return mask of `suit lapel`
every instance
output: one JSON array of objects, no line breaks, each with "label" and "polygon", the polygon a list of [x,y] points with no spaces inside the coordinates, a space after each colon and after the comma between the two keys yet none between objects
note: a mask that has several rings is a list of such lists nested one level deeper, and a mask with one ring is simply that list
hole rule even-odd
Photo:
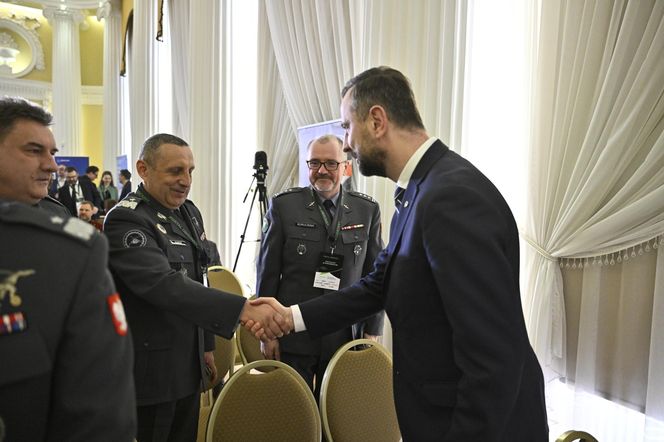
[{"label": "suit lapel", "polygon": [[420,186],[433,166],[445,153],[449,149],[438,139],[426,152],[416,167],[403,196],[403,201],[399,213],[395,213],[391,223],[390,240],[388,248],[390,255],[390,261],[395,250],[399,248],[404,227],[409,219],[412,209],[416,205],[418,196],[420,192]]}]

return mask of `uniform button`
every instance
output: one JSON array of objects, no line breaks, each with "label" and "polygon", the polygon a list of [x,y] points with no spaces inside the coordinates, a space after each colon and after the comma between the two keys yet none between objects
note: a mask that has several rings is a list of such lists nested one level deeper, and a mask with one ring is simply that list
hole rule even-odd
[{"label": "uniform button", "polygon": [[143,345],[145,347],[149,347],[149,342],[144,342]]},{"label": "uniform button", "polygon": [[359,237],[356,233],[354,236],[354,239],[358,239]]},{"label": "uniform button", "polygon": [[220,328],[219,324],[218,323],[214,323],[213,326],[213,328],[218,328],[216,329]]}]

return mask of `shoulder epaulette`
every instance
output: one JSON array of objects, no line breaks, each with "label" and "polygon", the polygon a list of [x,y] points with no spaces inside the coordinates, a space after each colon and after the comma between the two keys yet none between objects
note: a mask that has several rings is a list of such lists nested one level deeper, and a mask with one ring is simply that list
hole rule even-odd
[{"label": "shoulder epaulette", "polygon": [[128,209],[135,210],[136,208],[143,200],[137,196],[132,193],[127,196],[116,204],[114,207],[123,207]]},{"label": "shoulder epaulette", "polygon": [[354,196],[362,198],[373,203],[377,203],[377,201],[375,199],[368,195],[360,192],[354,191],[348,191],[349,194]]},{"label": "shoulder epaulette", "polygon": [[300,192],[305,188],[301,187],[292,187],[274,195],[273,198],[277,198],[284,195],[292,193]]},{"label": "shoulder epaulette", "polygon": [[96,229],[90,224],[75,217],[63,217],[30,207],[19,203],[3,202],[0,206],[0,221],[6,222],[10,224],[18,224],[29,225],[41,229],[58,233],[81,240],[87,244],[95,234]]}]

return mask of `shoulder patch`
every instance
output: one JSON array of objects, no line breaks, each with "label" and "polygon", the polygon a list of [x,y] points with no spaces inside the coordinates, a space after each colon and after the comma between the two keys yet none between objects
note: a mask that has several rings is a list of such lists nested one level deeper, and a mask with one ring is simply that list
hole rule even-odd
[{"label": "shoulder patch", "polygon": [[142,200],[140,198],[133,196],[130,195],[125,198],[116,204],[117,207],[122,207],[127,208],[133,210],[135,210],[138,205]]},{"label": "shoulder patch", "polygon": [[292,187],[274,195],[273,198],[277,198],[284,195],[293,193],[297,193],[301,192],[304,188],[300,187]]},{"label": "shoulder patch", "polygon": [[377,203],[377,201],[375,199],[370,196],[360,192],[354,191],[348,191],[348,194],[358,197],[362,198],[373,203]]}]

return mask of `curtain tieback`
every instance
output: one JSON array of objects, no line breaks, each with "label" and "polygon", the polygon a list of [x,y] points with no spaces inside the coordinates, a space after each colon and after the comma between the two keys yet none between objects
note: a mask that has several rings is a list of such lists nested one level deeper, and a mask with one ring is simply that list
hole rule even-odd
[{"label": "curtain tieback", "polygon": [[521,234],[521,237],[534,249],[543,257],[548,260],[556,262],[558,258],[550,254],[544,249],[534,240],[525,234]]}]

